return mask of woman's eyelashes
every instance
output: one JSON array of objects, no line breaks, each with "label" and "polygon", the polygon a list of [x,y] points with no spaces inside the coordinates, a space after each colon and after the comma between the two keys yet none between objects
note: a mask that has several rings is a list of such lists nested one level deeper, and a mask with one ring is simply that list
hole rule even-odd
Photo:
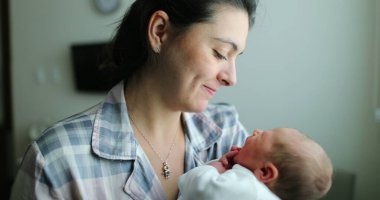
[{"label": "woman's eyelashes", "polygon": [[213,53],[214,51],[214,56],[218,59],[223,60],[227,60],[227,57],[224,56],[216,50],[214,48]]}]

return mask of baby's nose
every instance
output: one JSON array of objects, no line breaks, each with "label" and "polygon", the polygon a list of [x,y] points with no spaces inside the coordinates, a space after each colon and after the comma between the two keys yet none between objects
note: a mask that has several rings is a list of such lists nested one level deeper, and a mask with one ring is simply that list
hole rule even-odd
[{"label": "baby's nose", "polygon": [[256,135],[261,133],[263,131],[259,129],[255,129],[253,133],[253,136],[257,136]]}]

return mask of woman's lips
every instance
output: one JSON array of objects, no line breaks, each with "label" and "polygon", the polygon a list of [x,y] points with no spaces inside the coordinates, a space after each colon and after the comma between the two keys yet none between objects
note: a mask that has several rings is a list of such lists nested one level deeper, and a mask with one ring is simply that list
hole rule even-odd
[{"label": "woman's lips", "polygon": [[216,91],[216,90],[212,88],[205,85],[204,86],[207,92],[211,97],[215,95]]}]

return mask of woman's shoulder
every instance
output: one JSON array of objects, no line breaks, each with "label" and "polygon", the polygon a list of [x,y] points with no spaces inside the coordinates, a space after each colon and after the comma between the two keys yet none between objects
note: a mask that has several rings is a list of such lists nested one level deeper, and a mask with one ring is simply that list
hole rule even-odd
[{"label": "woman's shoulder", "polygon": [[77,114],[73,115],[55,123],[46,129],[35,141],[35,143],[38,147],[40,151],[43,156],[47,155],[52,152],[61,149],[69,147],[77,146],[77,147],[90,144],[93,127],[96,111],[96,106],[91,108]]}]

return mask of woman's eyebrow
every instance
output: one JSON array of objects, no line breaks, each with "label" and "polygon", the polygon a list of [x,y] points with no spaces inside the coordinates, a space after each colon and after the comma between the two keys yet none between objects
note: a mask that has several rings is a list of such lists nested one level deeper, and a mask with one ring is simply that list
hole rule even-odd
[{"label": "woman's eyebrow", "polygon": [[219,41],[223,43],[230,44],[235,51],[239,50],[238,49],[238,46],[232,41],[227,39],[219,38],[212,38],[215,40]]},{"label": "woman's eyebrow", "polygon": [[[237,44],[230,40],[221,38],[213,38],[213,39],[218,41],[224,43],[231,45],[234,51],[238,51],[239,48],[238,48]],[[239,53],[239,55],[243,54],[243,51]]]}]

